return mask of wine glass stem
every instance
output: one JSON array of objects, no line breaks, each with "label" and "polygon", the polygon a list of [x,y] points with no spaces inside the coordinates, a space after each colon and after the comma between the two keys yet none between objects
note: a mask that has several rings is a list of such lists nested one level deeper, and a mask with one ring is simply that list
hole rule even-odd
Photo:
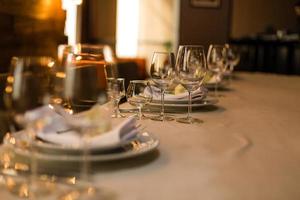
[{"label": "wine glass stem", "polygon": [[161,89],[161,113],[160,114],[162,118],[163,121],[165,116],[164,107],[164,99],[165,89]]},{"label": "wine glass stem", "polygon": [[219,83],[221,79],[221,74],[219,73],[218,72],[217,77],[216,83],[214,88],[215,90],[215,97],[218,97],[218,91]]},{"label": "wine glass stem", "polygon": [[191,118],[192,106],[192,96],[191,91],[188,91],[189,96],[189,100],[188,111],[187,118],[190,119]]},{"label": "wine glass stem", "polygon": [[89,141],[89,131],[87,130],[82,130],[81,134],[82,133],[84,133],[83,138],[83,161],[81,171],[81,176],[82,180],[84,180],[88,182],[90,181],[89,178],[90,165],[89,158],[89,147],[88,149]]},{"label": "wine glass stem", "polygon": [[233,69],[233,65],[230,65],[230,68],[229,81],[230,86],[232,82]]},{"label": "wine glass stem", "polygon": [[139,109],[138,114],[138,119],[141,120],[142,120],[142,107],[140,106],[137,108]]},{"label": "wine glass stem", "polygon": [[119,114],[119,99],[115,99],[114,102],[114,112],[116,118]]},{"label": "wine glass stem", "polygon": [[29,144],[32,155],[31,157],[30,155],[31,174],[30,175],[30,188],[31,195],[30,193],[31,198],[34,198],[37,188],[37,179],[38,175],[37,174],[38,172],[37,153],[33,143],[34,142],[34,138],[35,130],[34,125],[29,125],[27,128],[27,132],[29,139]]}]

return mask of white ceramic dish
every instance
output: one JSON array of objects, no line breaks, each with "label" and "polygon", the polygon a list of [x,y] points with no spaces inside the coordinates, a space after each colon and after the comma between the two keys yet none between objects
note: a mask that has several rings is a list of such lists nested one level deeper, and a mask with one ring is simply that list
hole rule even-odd
[{"label": "white ceramic dish", "polygon": [[[184,99],[169,100],[165,100],[165,104],[187,104],[188,102],[188,98],[182,98]],[[198,103],[201,102],[205,97],[205,95],[201,95],[203,96],[200,96],[192,98],[192,102],[196,103],[197,101]],[[152,103],[160,104],[161,100],[152,100]]]},{"label": "white ceramic dish", "polygon": [[[147,132],[143,132],[138,134],[136,138],[127,144],[121,146],[116,149],[110,150],[103,152],[94,152],[88,156],[88,161],[93,162],[108,161],[124,159],[139,156],[152,151],[157,148],[159,144],[159,140],[157,139],[151,134]],[[82,152],[78,154],[79,153],[72,153],[71,155],[69,151],[64,152],[63,149],[57,152],[52,148],[49,149],[48,146],[44,149],[45,145],[39,145],[39,147],[37,155],[37,159],[40,160],[64,162],[79,162],[83,161]],[[20,141],[24,137],[19,134],[12,135],[17,142],[14,149],[17,155],[25,157],[29,157],[32,156],[32,152],[31,152],[25,147],[24,142]],[[22,143],[24,145],[18,145]]]},{"label": "white ceramic dish", "polygon": [[[169,104],[171,103],[165,103],[165,111],[168,112],[177,112],[186,111],[186,110],[188,107],[188,103],[175,103]],[[214,98],[207,98],[198,102],[192,102],[192,108],[195,109],[199,109],[208,106],[212,106],[218,103],[218,99]],[[148,104],[146,108],[144,109],[148,109],[147,108],[154,111],[157,111],[161,109],[161,104],[152,102],[153,103]]]}]

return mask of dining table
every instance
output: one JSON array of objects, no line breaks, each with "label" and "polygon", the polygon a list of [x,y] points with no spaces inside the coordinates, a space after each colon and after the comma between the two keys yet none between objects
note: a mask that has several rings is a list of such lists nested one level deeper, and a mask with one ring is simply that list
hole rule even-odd
[{"label": "dining table", "polygon": [[[229,85],[219,91],[220,95],[218,103],[212,107],[198,109],[191,114],[204,122],[197,124],[185,124],[174,121],[154,121],[146,118],[138,122],[144,127],[143,131],[149,132],[159,139],[160,144],[157,149],[146,154],[131,158],[105,162],[98,162],[92,163],[92,177],[95,185],[111,191],[115,196],[111,199],[130,200],[152,200],[156,199],[173,200],[193,200],[197,199],[216,200],[300,200],[300,77],[283,75],[250,72],[235,72]],[[11,196],[0,189],[0,199],[15,199]],[[186,113],[172,114],[176,117],[184,116]],[[55,167],[60,171],[66,166],[60,165]]]}]

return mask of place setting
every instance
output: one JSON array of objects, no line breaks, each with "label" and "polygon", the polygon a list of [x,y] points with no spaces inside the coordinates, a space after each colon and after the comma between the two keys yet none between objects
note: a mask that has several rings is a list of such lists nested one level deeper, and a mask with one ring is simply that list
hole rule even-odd
[{"label": "place setting", "polygon": [[[12,155],[7,163],[3,157],[2,167],[7,166],[5,177],[10,177],[7,169],[30,181],[25,183],[28,195],[40,196],[44,194],[45,184],[65,184],[56,177],[57,166],[61,165],[61,171],[67,169],[71,175],[75,166],[79,166],[79,174],[72,176],[85,186],[75,187],[69,191],[76,191],[82,199],[95,199],[97,193],[102,194],[102,190],[93,184],[91,177],[91,165],[138,158],[155,151],[159,151],[160,140],[158,135],[154,132],[149,132],[143,120],[159,121],[163,123],[170,121],[177,123],[194,124],[202,124],[203,120],[194,114],[212,106],[217,107],[219,100],[217,96],[210,95],[210,91],[206,81],[216,76],[222,79],[224,71],[218,60],[211,61],[206,56],[203,45],[180,45],[177,54],[170,52],[154,52],[151,61],[149,78],[145,80],[130,80],[127,88],[125,88],[125,78],[118,77],[115,58],[112,49],[107,45],[76,44],[70,47],[70,45],[60,46],[59,63],[49,57],[14,57],[12,60],[10,76],[7,80],[4,97],[6,106],[10,112],[14,123],[14,129],[6,135],[3,141],[3,146],[4,155]],[[41,171],[49,174],[41,180]],[[126,98],[127,102],[120,105],[121,98]],[[13,162],[23,167],[21,171]],[[34,183],[32,189],[28,183]],[[17,85],[22,83],[22,89]],[[16,174],[11,179],[16,180]],[[91,189],[93,194],[88,194]],[[223,64],[225,58],[221,58]],[[16,189],[20,193],[20,188]]]},{"label": "place setting", "polygon": [[[149,86],[142,90],[140,95],[135,95],[144,97],[149,96],[148,101],[142,105],[141,110],[145,113],[140,115],[146,119],[149,119],[157,121],[171,121],[175,120],[181,123],[202,123],[202,120],[193,119],[191,116],[192,111],[190,110],[199,111],[216,106],[219,100],[216,97],[208,95],[208,90],[204,84],[210,73],[207,64],[203,46],[195,45],[181,45],[178,50],[176,58],[173,53],[165,52],[154,52],[151,63],[150,72],[150,78],[147,83]],[[137,104],[131,101],[127,94],[128,103],[121,105],[120,111],[126,113],[131,113],[136,111]],[[175,116],[176,113],[180,114],[188,112],[187,117],[180,118],[179,116]],[[130,84],[134,84],[133,80]],[[157,115],[154,113],[160,113]]]},{"label": "place setting", "polygon": [[[107,162],[126,159],[141,156],[157,149],[160,143],[158,138],[132,116],[124,118],[118,112],[119,92],[123,82],[118,81],[115,74],[115,65],[112,51],[109,46],[101,45],[83,45],[79,44],[71,48],[77,51],[64,53],[64,61],[58,66],[53,59],[45,57],[14,57],[11,66],[11,76],[7,80],[4,97],[6,105],[12,116],[16,126],[12,131],[5,136],[1,150],[5,156],[1,160],[1,166],[4,177],[16,183],[18,178],[22,178],[29,198],[36,198],[54,192],[50,187],[45,193],[45,185],[56,184],[52,179],[56,176],[56,172],[48,171],[52,176],[42,176],[39,172],[42,166],[53,166],[62,165],[61,170],[70,168],[71,172],[74,165],[80,166],[80,173],[75,176],[86,187],[75,185],[71,190],[77,192],[82,199],[98,199],[102,194],[102,190],[92,184],[90,167],[92,163]],[[98,73],[105,74],[108,81],[103,82],[102,77]],[[22,188],[18,187],[15,192],[18,197]],[[22,171],[14,163],[24,167]],[[17,86],[22,83],[22,87]],[[88,192],[92,190],[92,195]]]}]

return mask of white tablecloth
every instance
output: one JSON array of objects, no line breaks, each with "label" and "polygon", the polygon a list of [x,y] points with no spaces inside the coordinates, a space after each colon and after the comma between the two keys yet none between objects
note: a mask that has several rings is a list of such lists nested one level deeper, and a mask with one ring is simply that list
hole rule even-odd
[{"label": "white tablecloth", "polygon": [[229,91],[223,91],[217,110],[193,113],[205,121],[201,125],[188,125],[175,122],[159,122],[147,120],[142,122],[148,131],[154,134],[159,138],[161,143],[158,151],[143,157],[110,163],[96,163],[95,168],[94,180],[99,185],[109,188],[117,195],[117,199],[132,200],[152,200],[156,199],[173,200],[201,199],[214,200],[300,200],[300,77],[294,77],[274,75],[239,73],[233,81]]}]

